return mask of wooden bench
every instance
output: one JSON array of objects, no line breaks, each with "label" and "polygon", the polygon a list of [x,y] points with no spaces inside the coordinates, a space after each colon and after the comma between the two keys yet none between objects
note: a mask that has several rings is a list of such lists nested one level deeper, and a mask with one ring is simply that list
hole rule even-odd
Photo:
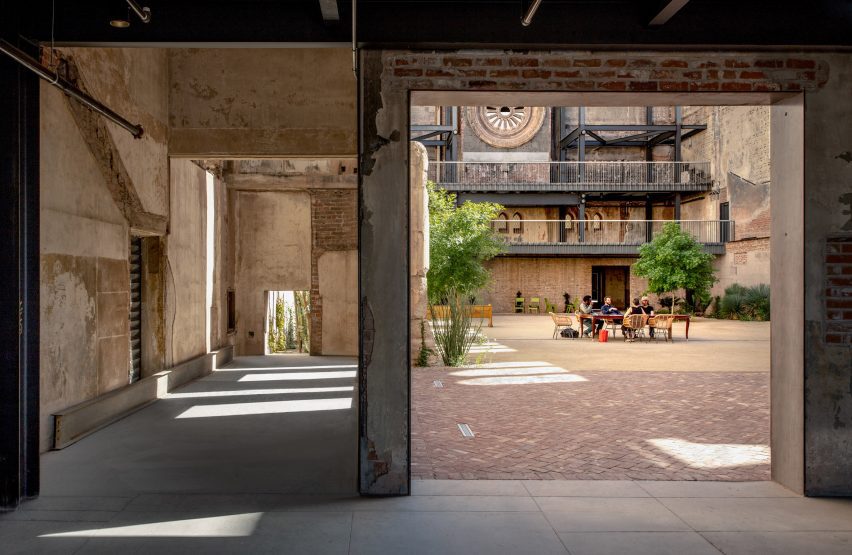
[{"label": "wooden bench", "polygon": [[[493,327],[493,313],[491,304],[485,305],[470,305],[470,318],[488,319],[488,327]],[[447,318],[449,315],[449,306],[445,305],[436,305],[427,307],[427,313],[426,318],[430,320],[433,318],[433,308],[438,318]]]}]

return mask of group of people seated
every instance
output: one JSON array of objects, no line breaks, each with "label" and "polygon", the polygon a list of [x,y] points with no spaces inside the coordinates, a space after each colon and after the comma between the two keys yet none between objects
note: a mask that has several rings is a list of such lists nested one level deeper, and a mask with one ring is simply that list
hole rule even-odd
[{"label": "group of people seated", "polygon": [[[579,307],[579,312],[586,314],[599,313],[605,315],[610,315],[627,316],[635,314],[643,314],[649,317],[655,316],[654,308],[650,305],[649,298],[645,296],[634,298],[630,307],[622,312],[612,305],[612,299],[608,296],[604,298],[604,303],[598,311],[593,308],[592,299],[591,295],[587,295],[582,298],[582,302]],[[602,319],[597,322],[594,331],[592,328],[593,324],[591,319],[584,319],[582,322],[582,336],[589,337],[593,334],[597,334],[606,323]],[[633,341],[635,331],[622,325],[622,333],[627,336],[627,341]],[[654,338],[654,327],[649,328],[649,336]],[[615,319],[614,324],[623,324],[623,319]]]}]

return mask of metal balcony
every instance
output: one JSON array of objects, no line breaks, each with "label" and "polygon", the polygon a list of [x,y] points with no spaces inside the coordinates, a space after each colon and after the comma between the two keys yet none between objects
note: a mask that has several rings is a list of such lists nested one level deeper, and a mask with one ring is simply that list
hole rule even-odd
[{"label": "metal balcony", "polygon": [[630,192],[634,193],[707,191],[711,189],[710,166],[708,161],[678,162],[656,162],[634,161],[602,162],[595,161],[577,162],[442,162],[429,162],[428,177],[441,188],[453,192],[492,193],[527,192]]},{"label": "metal balcony", "polygon": [[[641,245],[653,240],[671,220],[577,220],[492,220],[492,228],[505,239],[508,255],[588,255],[611,256],[637,256]],[[711,254],[725,254],[725,243],[734,239],[735,224],[733,220],[682,220],[677,222],[681,228],[689,233]]]}]

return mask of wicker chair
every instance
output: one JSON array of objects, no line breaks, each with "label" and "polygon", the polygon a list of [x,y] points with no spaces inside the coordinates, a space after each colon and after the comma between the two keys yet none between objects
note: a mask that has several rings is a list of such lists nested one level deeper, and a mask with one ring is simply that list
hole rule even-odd
[{"label": "wicker chair", "polygon": [[572,328],[573,322],[570,314],[556,314],[552,312],[547,313],[550,315],[555,325],[552,337],[554,339],[558,339],[561,330],[567,328]]},{"label": "wicker chair", "polygon": [[651,324],[655,331],[654,336],[655,341],[659,336],[662,333],[666,342],[673,340],[672,335],[672,326],[674,319],[672,315],[668,314],[659,314],[655,315],[653,324]]},{"label": "wicker chair", "polygon": [[644,334],[645,327],[648,322],[648,316],[644,314],[635,314],[631,315],[625,316],[623,324],[627,332],[624,337],[625,341],[634,338],[639,338],[640,340],[644,337],[645,333]]}]

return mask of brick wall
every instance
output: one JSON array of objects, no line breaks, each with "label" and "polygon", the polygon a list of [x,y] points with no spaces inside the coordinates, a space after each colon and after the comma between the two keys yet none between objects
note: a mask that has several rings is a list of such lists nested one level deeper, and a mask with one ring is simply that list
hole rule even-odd
[{"label": "brick wall", "polygon": [[825,253],[825,342],[831,344],[838,344],[852,346],[852,237],[832,238],[827,241]]},{"label": "brick wall", "polygon": [[385,54],[385,80],[410,89],[505,90],[546,91],[653,92],[762,92],[815,90],[828,80],[828,64],[812,55],[791,56],[757,53],[736,55],[702,52],[677,54],[663,53],[591,52],[509,52],[502,56],[473,51],[448,53],[432,52],[389,52]]},{"label": "brick wall", "polygon": [[322,342],[322,323],[323,309],[319,286],[318,262],[321,255],[329,251],[358,250],[357,203],[357,191],[353,189],[311,189],[311,218],[312,238],[311,263],[311,354],[321,354]]},{"label": "brick wall", "polygon": [[[558,311],[562,311],[564,305],[563,292],[569,292],[572,301],[578,304],[583,295],[591,294],[592,274],[592,266],[629,266],[636,262],[636,258],[541,258],[499,257],[486,263],[491,273],[491,282],[482,296],[482,302],[492,304],[495,313],[513,313],[516,293],[520,290],[525,298],[540,297],[543,310],[545,298],[556,305]],[[637,296],[647,289],[647,281],[643,278],[639,278],[630,273],[630,297]]]}]

